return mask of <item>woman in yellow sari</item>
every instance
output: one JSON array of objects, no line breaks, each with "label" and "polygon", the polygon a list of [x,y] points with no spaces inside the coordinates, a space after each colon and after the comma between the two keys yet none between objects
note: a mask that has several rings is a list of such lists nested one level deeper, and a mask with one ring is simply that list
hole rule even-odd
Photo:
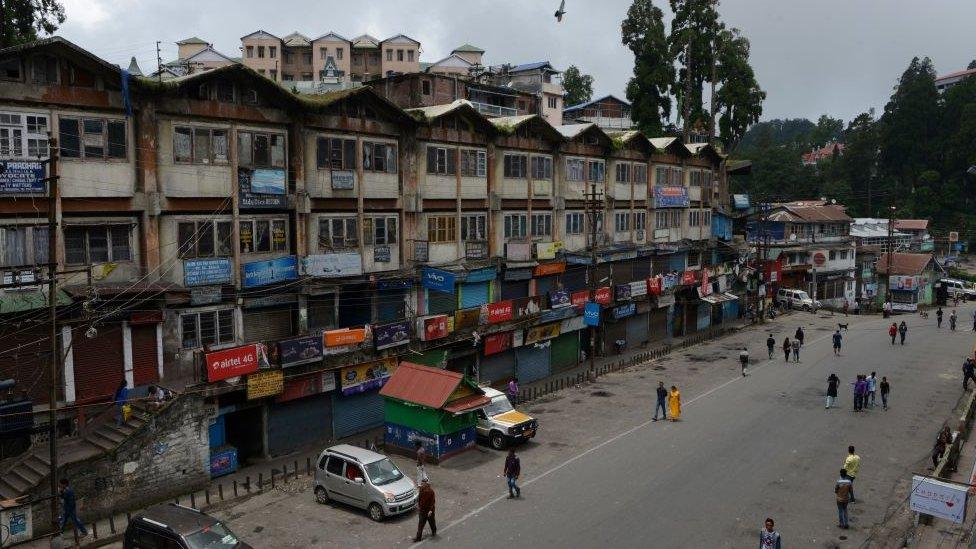
[{"label": "woman in yellow sari", "polygon": [[673,421],[677,421],[680,417],[681,411],[681,395],[676,386],[672,385],[668,397],[668,403],[670,419]]}]

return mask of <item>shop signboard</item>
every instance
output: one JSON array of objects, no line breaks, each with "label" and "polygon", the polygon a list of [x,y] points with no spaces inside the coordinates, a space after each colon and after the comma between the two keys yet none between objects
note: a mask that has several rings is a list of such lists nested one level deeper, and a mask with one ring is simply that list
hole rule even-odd
[{"label": "shop signboard", "polygon": [[386,245],[377,245],[373,247],[373,261],[376,263],[387,263],[391,262],[391,250],[390,246]]},{"label": "shop signboard", "polygon": [[0,541],[2,541],[5,547],[29,541],[33,538],[32,519],[32,504],[21,505],[5,508],[0,511]]},{"label": "shop signboard", "polygon": [[284,383],[283,390],[275,399],[276,402],[284,402],[297,399],[324,393],[335,390],[336,386],[335,381],[335,371],[331,370],[321,372],[317,372],[310,374],[287,379]]},{"label": "shop signboard", "polygon": [[269,368],[269,364],[265,347],[261,344],[250,344],[242,346],[209,353],[205,355],[207,367],[208,381],[212,382],[248,374],[256,371],[260,368]]},{"label": "shop signboard", "polygon": [[614,291],[616,301],[625,301],[631,299],[631,287],[629,283],[627,284],[620,284],[615,286],[615,293]]},{"label": "shop signboard", "polygon": [[532,243],[528,242],[509,242],[505,244],[506,260],[511,261],[530,261],[532,258]]},{"label": "shop signboard", "polygon": [[503,276],[503,280],[508,281],[513,281],[530,280],[533,275],[533,269],[523,268],[506,268]]},{"label": "shop signboard", "polygon": [[183,261],[184,273],[184,286],[200,286],[227,283],[232,282],[232,270],[230,258],[213,258],[209,259],[187,259]]},{"label": "shop signboard", "polygon": [[571,304],[569,293],[565,290],[555,290],[550,292],[549,291],[550,308],[554,309],[556,308],[569,307]]},{"label": "shop signboard", "polygon": [[489,325],[510,320],[513,318],[514,304],[512,300],[507,300],[488,304],[487,305],[487,317]]},{"label": "shop signboard", "polygon": [[373,331],[374,340],[376,349],[380,350],[408,344],[410,339],[410,328],[409,321],[404,320],[392,323],[374,326]]},{"label": "shop signboard", "polygon": [[256,372],[248,375],[246,386],[246,396],[248,400],[252,400],[277,395],[281,393],[283,389],[284,379],[282,370],[275,369]]},{"label": "shop signboard", "polygon": [[321,336],[317,335],[313,335],[278,341],[278,355],[281,367],[286,368],[319,361],[323,355],[323,340]]},{"label": "shop signboard", "polygon": [[965,518],[968,495],[968,485],[951,483],[920,475],[913,475],[910,499],[910,511],[928,515],[947,520],[954,523],[961,524]]},{"label": "shop signboard", "polygon": [[565,272],[566,262],[554,262],[552,263],[547,263],[536,266],[533,272],[533,276],[539,277],[542,276],[549,276]]},{"label": "shop signboard", "polygon": [[670,290],[677,286],[681,277],[675,273],[671,273],[661,277],[662,284],[661,285],[662,291]]},{"label": "shop signboard", "polygon": [[600,325],[600,318],[601,308],[599,303],[591,302],[587,302],[584,307],[584,323],[588,326],[594,327]]},{"label": "shop signboard", "polygon": [[278,195],[287,195],[286,184],[285,170],[281,168],[275,168],[269,169],[262,168],[251,171],[249,185],[251,192],[255,194]]},{"label": "shop signboard", "polygon": [[683,186],[674,186],[656,185],[654,188],[654,200],[656,208],[687,208],[690,204],[688,189]]},{"label": "shop signboard", "polygon": [[893,290],[903,290],[910,291],[918,289],[918,284],[917,277],[913,276],[889,276],[889,288]]},{"label": "shop signboard", "polygon": [[583,308],[585,304],[590,298],[590,292],[587,290],[583,290],[572,293],[570,297],[572,306],[576,307],[578,309]]},{"label": "shop signboard", "polygon": [[527,330],[524,337],[524,344],[527,345],[534,343],[551,339],[559,336],[561,323],[559,322],[549,324],[537,326],[535,326]]},{"label": "shop signboard", "polygon": [[562,242],[558,241],[554,242],[542,242],[536,243],[536,257],[541,260],[548,259],[554,259],[557,253],[562,247]]},{"label": "shop signboard", "polygon": [[428,267],[423,267],[422,272],[421,279],[423,287],[432,290],[448,293],[454,293],[455,287],[456,275],[449,271]]},{"label": "shop signboard", "polygon": [[493,281],[497,276],[497,270],[493,267],[485,267],[487,268],[475,269],[468,272],[465,278],[465,283],[471,283]]},{"label": "shop signboard", "polygon": [[340,385],[343,396],[361,393],[382,387],[396,369],[397,363],[394,357],[343,368],[340,371]]},{"label": "shop signboard", "polygon": [[708,295],[712,293],[712,289],[710,279],[710,271],[704,268],[701,272],[701,278],[699,291],[699,295],[702,296]]},{"label": "shop signboard", "polygon": [[355,174],[353,170],[331,170],[331,182],[333,190],[351,190],[354,188],[355,180]]},{"label": "shop signboard", "polygon": [[541,297],[537,296],[528,296],[530,297],[519,298],[514,301],[514,313],[516,318],[520,318],[536,314],[541,312]]},{"label": "shop signboard", "polygon": [[454,315],[454,329],[470,328],[477,327],[481,322],[481,307],[479,307],[457,310]]},{"label": "shop signboard", "polygon": [[485,259],[488,254],[488,246],[487,242],[481,241],[465,241],[465,258],[474,260]]},{"label": "shop signboard", "polygon": [[594,295],[594,301],[599,304],[609,304],[611,300],[611,289],[608,287],[602,287],[595,290]]},{"label": "shop signboard", "polygon": [[639,281],[634,281],[629,284],[630,288],[630,293],[631,297],[635,297],[646,296],[648,292],[647,281],[645,280],[637,280]]},{"label": "shop signboard", "polygon": [[423,263],[429,261],[429,245],[428,241],[424,240],[414,240],[414,259],[416,262]]},{"label": "shop signboard", "polygon": [[659,275],[655,277],[651,277],[646,280],[647,292],[649,295],[656,296],[661,294],[662,290],[662,279]]},{"label": "shop signboard", "polygon": [[512,347],[512,332],[501,332],[485,336],[483,356],[488,356],[508,350]]},{"label": "shop signboard", "polygon": [[434,315],[417,319],[417,331],[422,341],[429,341],[443,338],[447,336],[449,332],[448,325],[448,315]]},{"label": "shop signboard", "polygon": [[362,264],[361,255],[357,252],[343,252],[339,253],[310,255],[302,259],[304,273],[309,276],[320,278],[330,278],[362,275]]},{"label": "shop signboard", "polygon": [[694,285],[698,277],[696,271],[684,271],[681,278],[681,285]]},{"label": "shop signboard", "polygon": [[46,190],[44,161],[19,161],[7,160],[0,162],[0,194],[7,193],[44,193]]},{"label": "shop signboard", "polygon": [[408,290],[413,286],[413,281],[409,279],[398,278],[396,279],[390,279],[378,280],[376,283],[378,290]]},{"label": "shop signboard", "polygon": [[563,334],[583,329],[585,325],[583,316],[577,316],[563,320],[560,325],[560,333]]},{"label": "shop signboard", "polygon": [[286,256],[270,260],[247,263],[242,266],[243,274],[243,288],[250,288],[298,279],[297,260],[295,256]]},{"label": "shop signboard", "polygon": [[340,329],[327,331],[323,333],[324,347],[335,347],[352,345],[356,345],[365,342],[366,328],[344,328]]},{"label": "shop signboard", "polygon": [[[246,209],[278,209],[287,207],[287,197],[284,184],[284,170],[276,170],[281,173],[280,184],[276,174],[270,176],[264,172],[275,170],[252,170],[248,168],[238,168],[238,185],[239,207]],[[257,188],[266,190],[255,190],[255,176],[258,172]],[[268,189],[276,191],[269,193]]]},{"label": "shop signboard", "polygon": [[613,318],[617,320],[631,316],[633,316],[636,312],[636,306],[633,302],[628,304],[619,306],[613,308],[611,313]]},{"label": "shop signboard", "polygon": [[221,286],[215,286],[204,286],[191,288],[190,293],[190,305],[195,306],[206,305],[220,303],[222,300],[222,291]]},{"label": "shop signboard", "polygon": [[673,293],[664,294],[657,296],[656,303],[656,308],[661,308],[671,306],[676,303],[675,297]]}]

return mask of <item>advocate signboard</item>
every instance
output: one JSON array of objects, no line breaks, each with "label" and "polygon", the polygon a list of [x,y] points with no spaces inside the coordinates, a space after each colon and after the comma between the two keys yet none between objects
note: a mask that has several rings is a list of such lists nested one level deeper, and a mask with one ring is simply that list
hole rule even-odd
[{"label": "advocate signboard", "polygon": [[362,259],[358,252],[345,252],[341,253],[310,255],[302,259],[305,275],[321,278],[329,278],[362,275]]},{"label": "advocate signboard", "polygon": [[9,193],[42,193],[46,192],[44,162],[38,161],[8,161],[0,161],[0,194]]},{"label": "advocate signboard", "polygon": [[270,260],[247,263],[242,265],[243,277],[243,288],[250,288],[298,279],[298,264],[295,256],[286,256]]},{"label": "advocate signboard", "polygon": [[250,344],[242,346],[209,353],[205,355],[207,370],[208,381],[213,382],[248,374],[256,371],[260,368],[268,368],[269,364],[265,348],[263,344]]},{"label": "advocate signboard", "polygon": [[188,287],[228,283],[232,282],[232,270],[230,258],[214,258],[210,259],[187,259],[183,261],[184,273],[184,286]]}]

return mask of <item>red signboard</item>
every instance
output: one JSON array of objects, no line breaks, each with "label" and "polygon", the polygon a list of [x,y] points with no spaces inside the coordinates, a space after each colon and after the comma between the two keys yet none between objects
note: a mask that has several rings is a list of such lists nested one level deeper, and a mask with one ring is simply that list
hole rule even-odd
[{"label": "red signboard", "polygon": [[513,308],[514,310],[512,299],[495,303],[491,303],[487,305],[488,313],[488,323],[491,324],[507,321],[513,319]]},{"label": "red signboard", "polygon": [[611,301],[611,287],[602,287],[595,290],[594,297],[594,302],[601,304],[609,304]]},{"label": "red signboard", "polygon": [[712,293],[712,290],[710,280],[710,273],[707,269],[703,269],[702,274],[701,283],[699,293],[702,296],[708,295]]},{"label": "red signboard", "polygon": [[484,355],[487,356],[505,351],[511,348],[512,344],[512,338],[513,332],[503,332],[489,335],[485,337],[484,350]]},{"label": "red signboard", "polygon": [[583,291],[578,291],[571,294],[571,303],[573,307],[583,308],[586,302],[589,301],[590,293],[588,290],[581,290]]},{"label": "red signboard", "polygon": [[682,275],[681,284],[684,285],[693,285],[696,280],[696,271],[684,271]]},{"label": "red signboard", "polygon": [[647,286],[649,295],[660,295],[662,290],[660,277],[652,277],[647,279]]},{"label": "red signboard", "polygon": [[[242,346],[205,354],[207,366],[208,381],[212,382],[247,374],[258,370],[264,348],[259,343]],[[264,362],[268,362],[265,357]]]},{"label": "red signboard", "polygon": [[540,276],[547,276],[565,272],[566,264],[565,262],[558,262],[556,263],[550,263],[538,265],[534,270],[533,275],[537,277]]},{"label": "red signboard", "polygon": [[448,319],[447,315],[437,315],[439,316],[430,317],[423,320],[423,340],[428,341],[446,337],[448,334]]},{"label": "red signboard", "polygon": [[813,254],[813,264],[818,267],[821,267],[825,265],[827,261],[827,257],[825,253],[821,251],[818,251]]}]

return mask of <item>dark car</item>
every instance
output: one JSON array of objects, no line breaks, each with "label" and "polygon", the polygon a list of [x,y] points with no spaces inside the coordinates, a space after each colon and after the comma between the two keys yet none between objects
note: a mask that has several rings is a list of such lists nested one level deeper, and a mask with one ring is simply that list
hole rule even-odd
[{"label": "dark car", "polygon": [[123,547],[127,549],[251,549],[251,546],[241,541],[219,520],[193,508],[172,504],[162,504],[150,508],[132,517],[125,532]]}]

